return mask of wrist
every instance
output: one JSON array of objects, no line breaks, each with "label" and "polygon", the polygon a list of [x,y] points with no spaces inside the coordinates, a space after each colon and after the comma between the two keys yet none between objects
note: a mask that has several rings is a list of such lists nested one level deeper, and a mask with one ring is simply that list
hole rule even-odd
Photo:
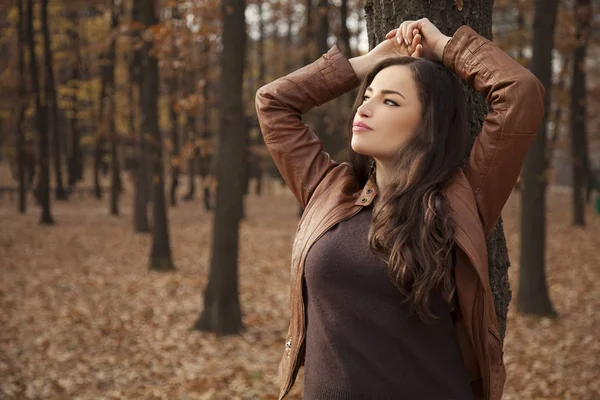
[{"label": "wrist", "polygon": [[377,61],[371,54],[368,53],[363,55],[355,57],[348,59],[357,77],[361,80],[369,73],[372,68],[376,65]]},{"label": "wrist", "polygon": [[447,44],[451,39],[451,37],[447,36],[443,36],[436,44],[434,51],[435,56],[438,61],[443,62],[443,56],[444,50]]}]

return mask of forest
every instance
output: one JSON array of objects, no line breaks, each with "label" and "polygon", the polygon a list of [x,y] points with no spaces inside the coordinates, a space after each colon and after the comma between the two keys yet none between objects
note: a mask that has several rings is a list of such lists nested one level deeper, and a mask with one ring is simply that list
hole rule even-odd
[{"label": "forest", "polygon": [[[290,267],[294,237],[304,211],[288,189],[267,148],[256,113],[255,96],[259,88],[312,62],[336,45],[348,59],[368,53],[404,21],[427,17],[448,36],[467,24],[535,74],[545,88],[543,121],[522,166],[520,177],[487,244],[490,284],[500,331],[507,376],[503,399],[600,399],[600,315],[600,100],[600,0],[0,0],[0,355],[0,399],[279,399],[278,364],[285,347],[290,317]],[[310,111],[302,118],[317,134],[326,152],[339,162],[349,160],[351,108],[357,93],[353,90]],[[465,87],[470,135],[475,139],[488,109],[484,97]],[[302,399],[303,370],[286,399]]]}]

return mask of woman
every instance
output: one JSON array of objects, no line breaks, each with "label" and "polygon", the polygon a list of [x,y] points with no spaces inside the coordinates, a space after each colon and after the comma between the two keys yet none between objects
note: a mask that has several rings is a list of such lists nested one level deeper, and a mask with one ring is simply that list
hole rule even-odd
[{"label": "woman", "polygon": [[[403,22],[368,54],[347,60],[335,46],[315,62],[269,84],[257,91],[256,106],[265,142],[285,180],[305,210],[295,238],[292,254],[291,322],[280,367],[280,400],[288,393],[302,364],[305,368],[304,399],[500,399],[505,379],[502,351],[487,270],[486,238],[491,232],[519,174],[521,163],[536,133],[543,114],[543,87],[530,72],[467,26],[461,27],[452,38],[445,36],[427,19]],[[300,119],[302,114],[356,87],[362,81],[352,116],[351,163],[336,164],[323,150],[319,140]],[[485,97],[491,107],[464,168],[460,169],[468,142],[465,109],[461,88],[452,71]]]}]

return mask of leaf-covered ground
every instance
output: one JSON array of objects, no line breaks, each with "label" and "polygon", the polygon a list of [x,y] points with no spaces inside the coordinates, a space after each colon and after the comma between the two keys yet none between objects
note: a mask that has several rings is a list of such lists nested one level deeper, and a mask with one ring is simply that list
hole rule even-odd
[{"label": "leaf-covered ground", "polygon": [[[159,273],[148,271],[150,237],[132,233],[131,197],[121,200],[122,217],[108,217],[108,200],[73,199],[68,203],[55,203],[53,211],[57,224],[51,228],[38,225],[38,210],[32,207],[26,216],[16,215],[14,201],[0,200],[0,399],[276,399],[278,358],[283,349],[289,311],[288,271],[292,239],[296,224],[297,207],[293,198],[282,190],[264,198],[250,197],[247,202],[247,217],[241,228],[240,289],[246,332],[239,336],[222,338],[191,330],[202,308],[202,295],[208,273],[212,216],[201,209],[200,202],[184,203],[170,210],[171,240],[177,272]],[[588,214],[589,225],[585,230],[571,227],[569,194],[553,191],[549,197],[548,274],[551,298],[560,316],[554,320],[520,316],[511,307],[505,350],[508,377],[504,399],[600,399],[600,255],[600,216]],[[518,194],[514,194],[504,211],[505,227],[512,261],[511,282],[516,297],[518,270]],[[289,399],[301,399],[302,374]]]}]

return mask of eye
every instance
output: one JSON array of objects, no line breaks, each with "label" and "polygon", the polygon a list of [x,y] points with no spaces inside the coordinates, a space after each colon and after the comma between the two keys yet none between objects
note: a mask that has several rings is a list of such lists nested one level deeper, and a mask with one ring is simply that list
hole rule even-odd
[{"label": "eye", "polygon": [[[394,106],[398,106],[398,105],[395,101],[388,99],[383,100],[387,103],[387,102],[392,103],[390,104]],[[367,96],[363,96],[362,99],[363,103],[364,102],[368,99],[370,98]]]}]

